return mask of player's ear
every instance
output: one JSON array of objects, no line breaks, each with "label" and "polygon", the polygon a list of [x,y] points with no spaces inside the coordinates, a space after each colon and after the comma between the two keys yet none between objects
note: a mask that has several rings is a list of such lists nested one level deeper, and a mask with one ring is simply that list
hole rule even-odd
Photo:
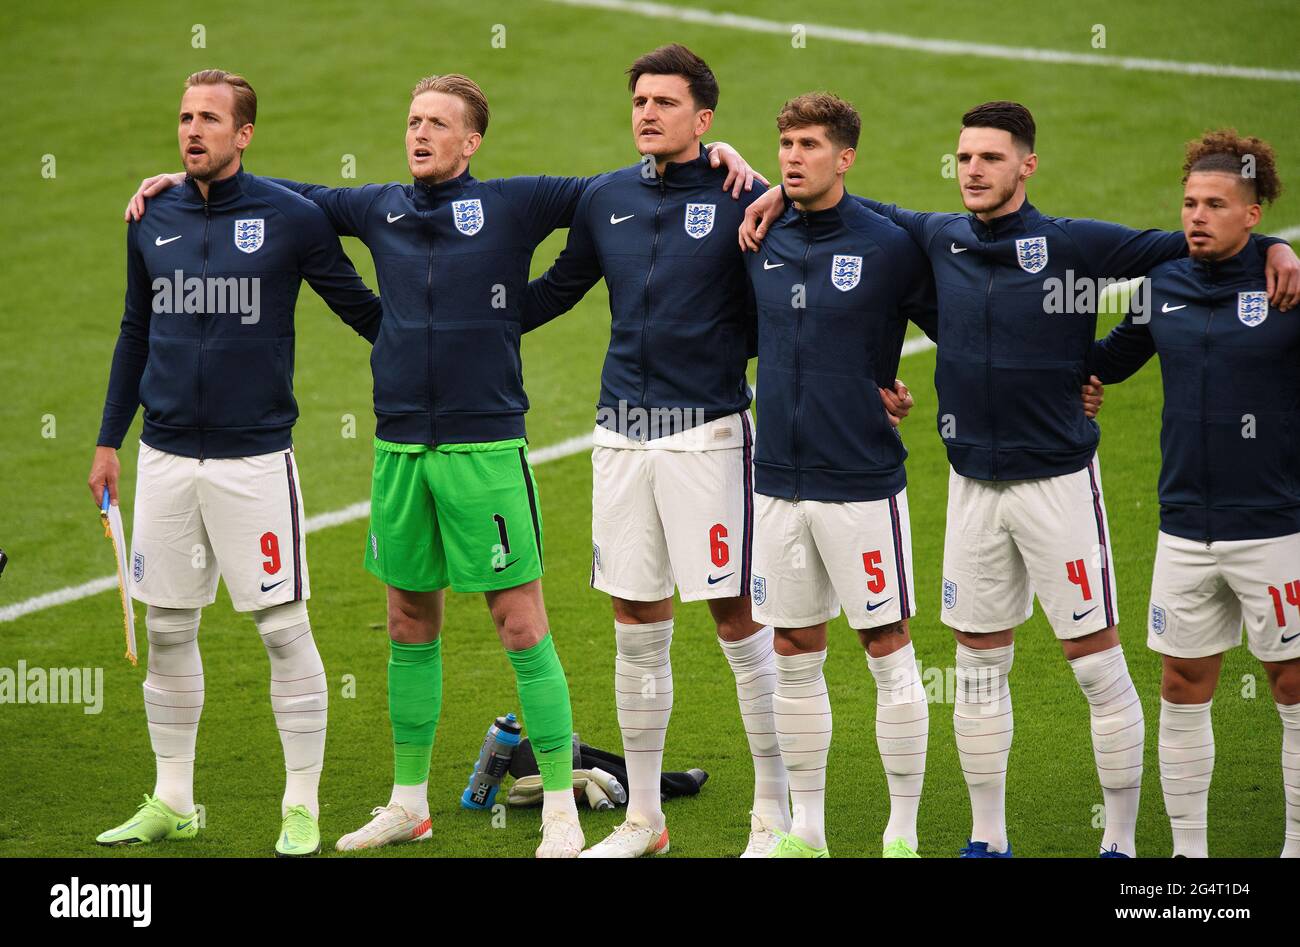
[{"label": "player's ear", "polygon": [[1022,163],[1021,180],[1025,180],[1032,176],[1036,170],[1038,161],[1036,153],[1031,153],[1024,158]]},{"label": "player's ear", "polygon": [[1259,224],[1262,217],[1262,211],[1261,206],[1257,203],[1253,203],[1248,207],[1246,224],[1248,229],[1252,229]]},{"label": "player's ear", "polygon": [[837,174],[845,174],[854,164],[856,156],[856,149],[851,147],[841,151],[837,164]]},{"label": "player's ear", "polygon": [[250,123],[239,128],[236,135],[236,147],[241,151],[245,149],[250,145],[254,132],[254,125]]},{"label": "player's ear", "polygon": [[713,109],[701,109],[696,114],[695,133],[696,137],[702,138],[708,132],[711,127],[714,114]]},{"label": "player's ear", "polygon": [[468,158],[472,156],[478,149],[481,144],[482,138],[482,134],[478,132],[472,132],[466,140],[463,150],[463,157]]}]

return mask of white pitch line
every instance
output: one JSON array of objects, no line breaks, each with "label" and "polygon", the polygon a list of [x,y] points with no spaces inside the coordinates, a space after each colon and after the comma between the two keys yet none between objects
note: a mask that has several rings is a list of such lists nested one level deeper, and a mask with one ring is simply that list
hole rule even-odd
[{"label": "white pitch line", "polygon": [[631,0],[549,0],[553,3],[746,31],[790,36],[793,26],[799,23],[809,37],[860,45],[882,47],[939,55],[969,56],[1027,62],[1105,67],[1125,70],[1289,82],[1300,82],[1300,71],[1116,56],[1029,47],[1017,47],[917,37],[907,35],[788,21],[777,21],[744,15]]}]

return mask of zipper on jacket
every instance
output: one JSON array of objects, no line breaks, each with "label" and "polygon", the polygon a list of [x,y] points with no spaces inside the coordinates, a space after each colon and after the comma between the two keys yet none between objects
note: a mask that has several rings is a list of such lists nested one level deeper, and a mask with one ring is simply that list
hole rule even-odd
[{"label": "zipper on jacket", "polygon": [[1207,402],[1207,381],[1210,341],[1210,332],[1213,314],[1213,304],[1208,310],[1202,342],[1201,393],[1202,398],[1200,423],[1202,444],[1202,458],[1204,481],[1205,533],[1205,544],[1208,549],[1212,541],[1210,526],[1210,469],[1207,424],[1208,418],[1206,406]]},{"label": "zipper on jacket", "polygon": [[808,270],[807,266],[812,240],[807,211],[800,211],[804,232],[805,246],[801,264],[801,273],[804,291],[803,301],[804,305],[796,310],[796,321],[794,341],[794,396],[791,429],[791,453],[794,466],[794,504],[800,500],[801,479],[801,469],[798,448],[798,415],[801,391],[801,375],[800,340],[803,316],[808,304]]},{"label": "zipper on jacket", "polygon": [[[644,289],[644,305],[640,344],[640,364],[642,379],[640,407],[644,408],[646,403],[648,378],[648,367],[646,363],[646,338],[650,307],[650,284],[657,257],[657,248],[661,227],[661,210],[666,194],[666,185],[662,175],[659,176],[659,195],[654,218],[654,227],[650,257],[650,263],[647,271]],[[644,436],[640,439],[644,442]]]},{"label": "zipper on jacket", "polygon": [[990,434],[990,475],[993,480],[998,480],[998,463],[997,430],[994,412],[992,408],[992,346],[991,342],[992,330],[990,299],[995,271],[994,265],[989,263],[989,275],[986,287],[984,304],[986,331],[986,415],[988,419]]},{"label": "zipper on jacket", "polygon": [[433,391],[434,379],[433,303],[432,281],[436,227],[430,219],[429,236],[429,248],[426,281],[426,293],[428,318],[426,335],[427,339],[427,357],[426,396],[429,420],[429,448],[436,447],[436,427]]},{"label": "zipper on jacket", "polygon": [[[199,464],[202,465],[204,460],[204,423],[203,400],[204,396],[203,377],[206,328],[208,313],[200,313],[199,318],[200,333],[199,346],[199,362],[196,381],[197,387],[197,413],[199,444]],[[203,243],[203,264],[202,269],[203,285],[206,285],[206,272],[208,263],[209,241],[210,209],[208,202],[205,198],[204,205],[205,223]]]}]

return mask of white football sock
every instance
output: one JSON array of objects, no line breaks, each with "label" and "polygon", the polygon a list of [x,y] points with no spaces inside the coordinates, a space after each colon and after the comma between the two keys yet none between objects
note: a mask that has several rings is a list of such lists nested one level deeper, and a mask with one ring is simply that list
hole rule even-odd
[{"label": "white football sock", "polygon": [[1090,707],[1091,729],[1095,761],[1103,794],[1105,817],[1105,828],[1101,846],[1103,851],[1115,851],[1136,858],[1135,836],[1143,767],[1144,735],[1144,717],[1141,703],[1128,671],[1122,648],[1117,645],[1110,649],[1073,660],[1069,663]]},{"label": "white football sock", "polygon": [[1282,753],[1282,770],[1284,789],[1286,825],[1284,849],[1281,857],[1300,858],[1300,703],[1289,705],[1276,704],[1282,720],[1283,730]]},{"label": "white football sock", "polygon": [[867,655],[867,663],[877,685],[876,734],[878,747],[887,777],[891,801],[889,821],[883,835],[884,845],[901,838],[914,850],[918,847],[917,818],[926,764],[929,719],[928,704],[917,666],[913,644],[909,641],[904,647],[880,659]]},{"label": "white football sock", "polygon": [[954,709],[954,728],[959,757],[970,797],[972,812],[971,840],[988,842],[989,851],[1007,851],[1005,811],[1006,774],[1013,733],[1013,719],[1008,677],[1014,658],[1014,644],[992,649],[972,649],[958,643],[956,650],[956,691]]},{"label": "white football sock", "polygon": [[771,701],[777,683],[772,626],[765,626],[747,638],[737,641],[718,640],[735,677],[738,701],[753,763],[755,779],[753,811],[769,827],[788,832],[790,826],[789,796],[787,772],[778,745]]},{"label": "white football sock", "polygon": [[661,804],[661,777],[664,745],[673,703],[673,681],[670,656],[673,619],[664,621],[639,624],[615,623],[617,656],[615,681],[616,701],[628,776],[628,817],[641,816],[657,829],[665,827]]},{"label": "white football sock", "polygon": [[1208,858],[1207,828],[1208,793],[1214,767],[1215,751],[1211,715],[1212,701],[1198,704],[1176,704],[1162,698],[1158,750],[1163,794],[1172,829],[1174,854],[1192,858]]},{"label": "white football sock", "polygon": [[429,818],[428,793],[428,779],[417,785],[402,785],[394,784],[388,805],[399,804],[410,813],[421,819]]},{"label": "white football sock", "polygon": [[773,700],[773,709],[778,742],[787,772],[793,806],[791,832],[813,848],[825,848],[824,802],[828,754],[832,733],[832,718],[827,686],[823,673],[827,650],[795,655],[775,655],[777,679]]},{"label": "white football sock", "polygon": [[269,659],[271,671],[270,693],[272,706],[284,753],[286,772],[286,786],[282,802],[283,812],[295,805],[304,805],[314,817],[319,817],[318,788],[323,764],[327,719],[327,683],[322,662],[311,631],[305,602],[295,601],[257,611],[253,615]]},{"label": "white football sock", "polygon": [[143,684],[144,701],[151,742],[156,758],[157,775],[154,794],[179,815],[187,815],[195,811],[193,795],[193,777],[197,731],[204,701],[204,679],[197,639],[200,609],[172,609],[149,605],[145,620],[149,645],[147,674]]},{"label": "white football sock", "polygon": [[563,812],[571,816],[573,820],[578,821],[578,813],[574,791],[570,789],[563,789],[559,790],[543,790],[543,818],[554,812]]}]

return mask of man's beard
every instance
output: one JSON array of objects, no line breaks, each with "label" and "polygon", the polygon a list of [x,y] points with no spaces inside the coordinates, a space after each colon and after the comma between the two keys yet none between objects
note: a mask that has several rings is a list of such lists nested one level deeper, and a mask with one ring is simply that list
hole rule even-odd
[{"label": "man's beard", "polygon": [[993,214],[1007,205],[1014,197],[1017,188],[1016,183],[1012,183],[1005,190],[999,191],[994,187],[987,191],[982,196],[987,199],[990,194],[994,195],[993,201],[974,211],[968,205],[967,209],[976,213]]},{"label": "man's beard", "polygon": [[451,177],[455,166],[454,161],[445,163],[437,163],[430,169],[426,169],[423,174],[417,175],[413,173],[413,177],[422,183],[429,185],[440,183],[447,180]]},{"label": "man's beard", "polygon": [[207,158],[206,169],[196,172],[190,172],[190,177],[197,181],[210,182],[224,175],[234,161],[238,153],[233,151],[224,156],[218,156],[209,150],[203,157]]}]

